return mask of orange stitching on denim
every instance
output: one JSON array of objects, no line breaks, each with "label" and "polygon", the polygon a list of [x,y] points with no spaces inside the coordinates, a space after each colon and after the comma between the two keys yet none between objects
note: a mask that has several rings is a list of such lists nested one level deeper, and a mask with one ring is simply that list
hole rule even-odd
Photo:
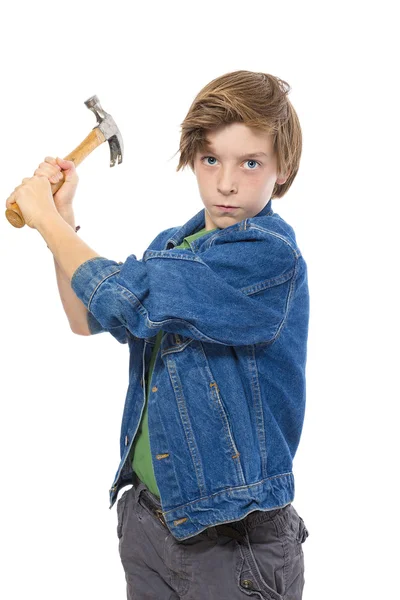
[{"label": "orange stitching on denim", "polygon": [[181,518],[183,519],[176,520],[172,523],[174,523],[174,525],[179,525],[187,521],[189,519],[187,518]]}]

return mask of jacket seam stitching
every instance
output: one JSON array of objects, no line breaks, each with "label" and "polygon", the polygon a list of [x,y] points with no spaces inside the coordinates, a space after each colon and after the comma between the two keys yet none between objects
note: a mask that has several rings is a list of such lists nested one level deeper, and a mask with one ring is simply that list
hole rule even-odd
[{"label": "jacket seam stitching", "polygon": [[291,270],[278,276],[271,278],[265,280],[256,284],[238,289],[240,291],[248,296],[270,288],[275,286],[280,285],[288,281],[293,276],[295,271],[295,266]]},{"label": "jacket seam stitching", "polygon": [[195,255],[191,252],[190,255],[181,253],[177,253],[171,254],[171,250],[159,250],[161,251],[154,250],[146,251],[143,258],[144,263],[153,258],[178,259],[187,260],[200,263],[205,264],[199,257]]},{"label": "jacket seam stitching", "polygon": [[284,317],[274,337],[270,343],[274,343],[278,338],[287,319],[287,316],[289,312],[290,303],[293,295],[294,283],[295,282],[298,269],[298,260],[296,260],[296,264],[294,268],[294,273],[290,284],[288,296],[286,302],[286,306],[285,310]]},{"label": "jacket seam stitching", "polygon": [[88,309],[90,312],[90,308],[93,298],[93,297],[99,287],[105,280],[114,275],[117,273],[119,273],[121,269],[119,269],[105,276],[96,286],[89,298],[88,305]]},{"label": "jacket seam stitching", "polygon": [[[250,223],[248,227],[243,227],[245,228],[239,230],[248,231],[254,229],[260,231],[269,235],[277,238],[284,242],[289,247],[296,258],[301,254],[300,250],[294,245],[283,235],[264,228],[254,223]],[[204,244],[205,248],[214,245],[214,241],[230,234],[232,232],[226,228],[217,232]],[[240,241],[248,241],[246,240],[237,240]]]},{"label": "jacket seam stitching", "polygon": [[249,485],[233,486],[230,487],[210,495],[202,497],[169,510],[163,511],[163,514],[166,515],[173,512],[184,509],[185,507],[197,504],[202,501],[211,499],[223,494],[226,494],[227,492],[243,490],[258,486],[263,483],[270,480],[283,477],[287,477],[293,475],[293,471],[289,472],[272,476]]},{"label": "jacket seam stitching", "polygon": [[98,256],[97,256],[89,259],[88,259],[79,265],[75,270],[72,275],[71,279],[71,283],[72,281],[78,272],[82,267],[88,263],[97,259],[102,258],[104,261],[104,257]]},{"label": "jacket seam stitching", "polygon": [[[188,329],[197,335],[202,336],[202,341],[214,343],[222,343],[217,340],[213,339],[206,335],[197,328],[187,321],[183,319],[176,318],[168,319],[158,322],[154,322],[149,319],[147,310],[140,301],[135,294],[120,284],[118,284],[122,289],[125,297],[137,310],[139,305],[143,309],[138,312],[142,312],[145,316],[147,323],[147,327],[152,328],[159,328],[163,329],[165,324],[177,322],[184,323]],[[130,298],[133,297],[134,301]]]},{"label": "jacket seam stitching", "polygon": [[290,248],[296,259],[301,255],[301,253],[299,249],[295,246],[285,237],[283,235],[276,232],[271,231],[261,227],[255,224],[251,224],[250,228],[253,228],[260,231],[264,232],[273,237],[275,237],[279,239],[286,244]]}]

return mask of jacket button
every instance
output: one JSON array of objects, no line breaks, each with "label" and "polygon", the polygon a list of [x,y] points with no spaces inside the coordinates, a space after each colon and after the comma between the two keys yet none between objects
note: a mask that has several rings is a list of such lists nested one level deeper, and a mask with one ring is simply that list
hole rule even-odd
[{"label": "jacket button", "polygon": [[251,589],[253,586],[253,582],[250,580],[244,579],[241,583],[243,587],[247,589]]},{"label": "jacket button", "polygon": [[128,435],[126,435],[125,438],[125,446],[129,445],[128,444],[128,440],[129,441]]},{"label": "jacket button", "polygon": [[159,391],[158,390],[157,386],[153,386],[152,389],[153,392]]}]

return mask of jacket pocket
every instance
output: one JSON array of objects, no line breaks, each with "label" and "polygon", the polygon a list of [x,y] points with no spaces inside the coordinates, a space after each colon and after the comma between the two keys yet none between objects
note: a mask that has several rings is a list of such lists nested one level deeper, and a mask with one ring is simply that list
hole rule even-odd
[{"label": "jacket pocket", "polygon": [[165,332],[162,338],[160,348],[160,352],[162,357],[167,354],[179,352],[183,351],[190,343],[194,341],[193,338],[176,333]]},{"label": "jacket pocket", "polygon": [[[218,385],[214,380],[210,384],[209,383],[212,397],[216,410],[219,415],[222,426],[222,430],[224,431],[225,435],[232,457],[239,458],[239,454],[233,435],[230,421],[225,406],[221,397]],[[244,478],[243,481],[244,484]]]}]

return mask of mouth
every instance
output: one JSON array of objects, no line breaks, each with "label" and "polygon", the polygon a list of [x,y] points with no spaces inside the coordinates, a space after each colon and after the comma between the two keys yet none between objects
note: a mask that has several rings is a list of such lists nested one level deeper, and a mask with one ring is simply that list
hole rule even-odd
[{"label": "mouth", "polygon": [[240,207],[229,206],[219,205],[215,205],[217,206],[215,207],[224,212],[231,212],[235,210]]}]

